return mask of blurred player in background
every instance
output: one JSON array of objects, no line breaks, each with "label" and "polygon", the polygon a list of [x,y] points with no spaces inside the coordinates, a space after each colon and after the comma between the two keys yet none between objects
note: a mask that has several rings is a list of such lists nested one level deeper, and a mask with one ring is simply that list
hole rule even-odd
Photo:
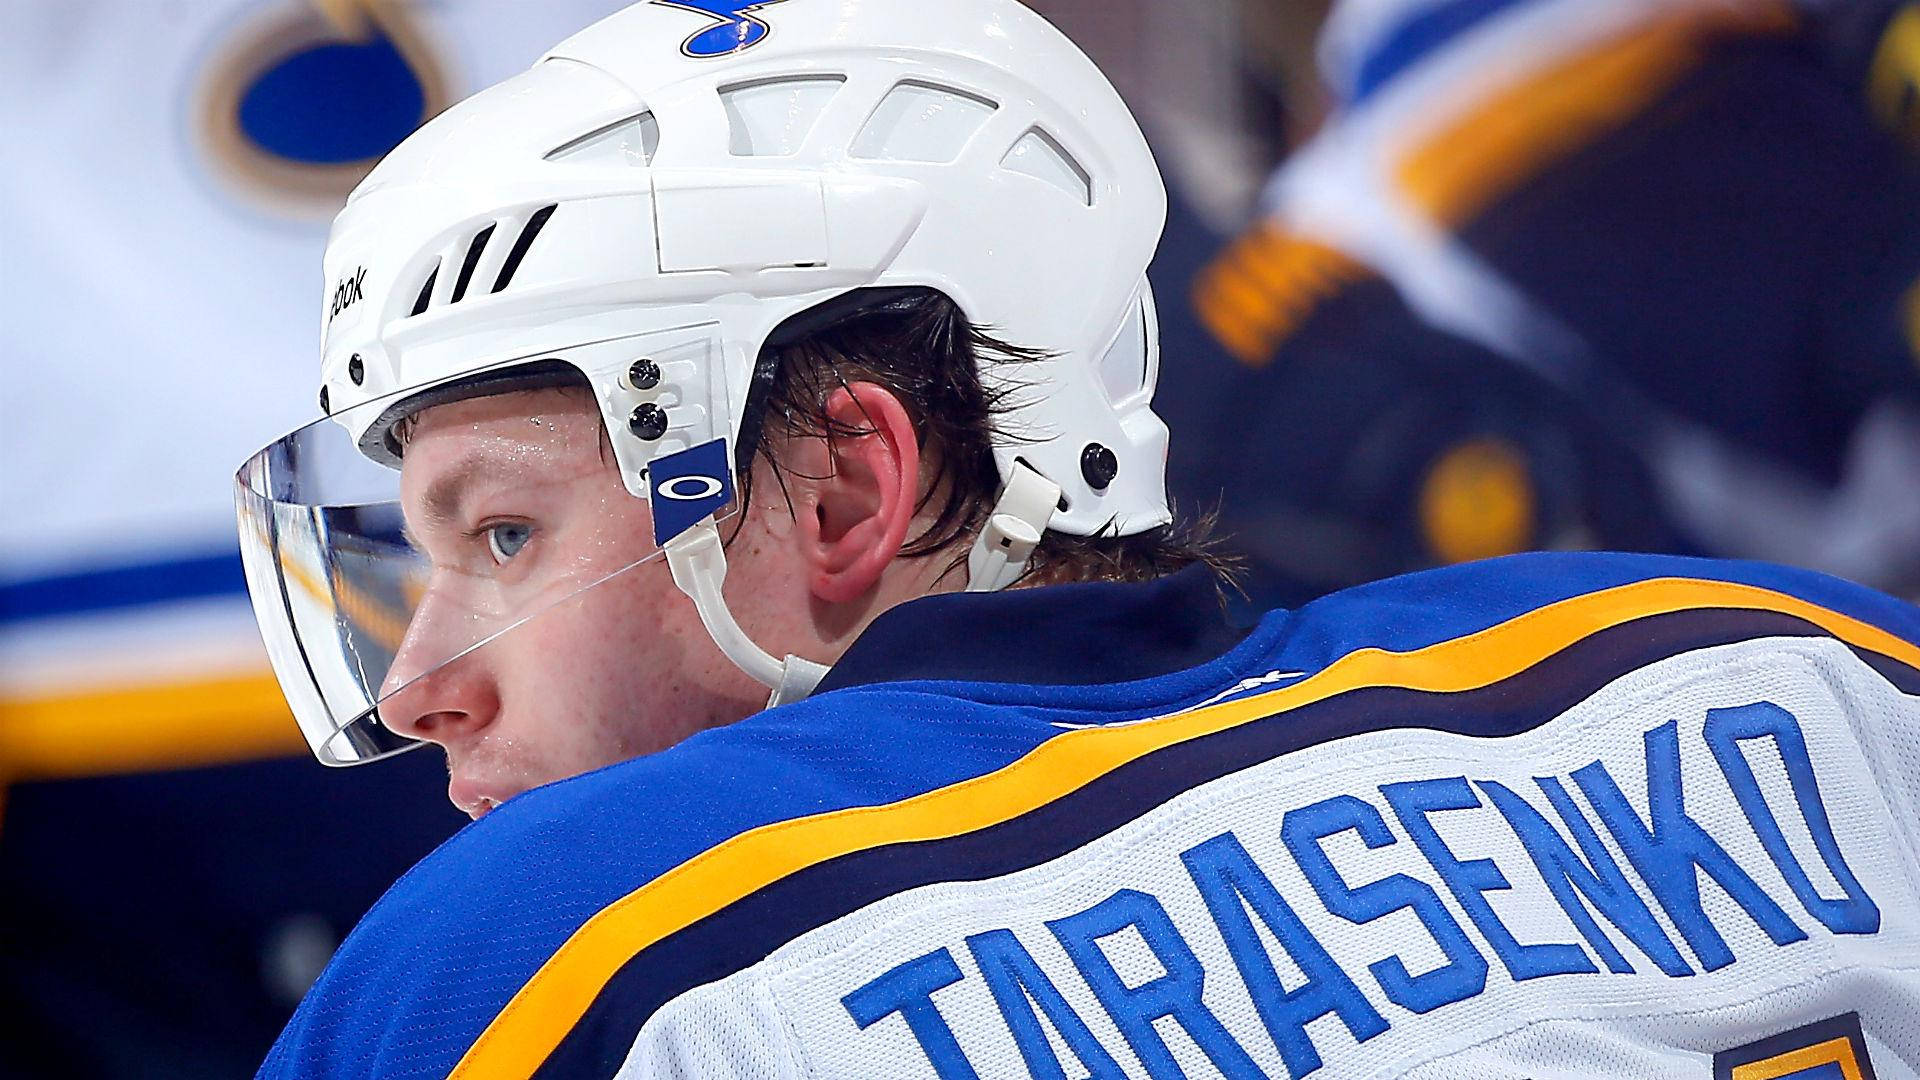
[{"label": "blurred player in background", "polygon": [[1336,105],[1328,122],[1272,179],[1262,218],[1199,279],[1194,294],[1204,323],[1246,367],[1184,410],[1223,430],[1258,433],[1263,452],[1201,438],[1175,450],[1186,484],[1234,493],[1229,524],[1250,539],[1260,588],[1293,598],[1404,569],[1534,547],[1603,547],[1707,553],[1793,562],[1909,593],[1920,587],[1920,359],[1914,330],[1920,306],[1920,172],[1912,153],[1920,7],[1882,0],[1839,3],[1395,0],[1336,4],[1320,36],[1319,63]]},{"label": "blurred player in background", "polygon": [[1223,618],[1221,562],[1166,500],[1155,309],[1143,276],[1166,208],[1158,171],[1127,109],[1097,69],[1052,27],[1012,1],[639,4],[565,41],[530,71],[460,104],[405,141],[357,190],[327,246],[320,420],[262,449],[239,473],[241,542],[260,624],[299,724],[322,762],[359,764],[430,740],[447,752],[451,798],[478,820],[400,881],[344,944],[263,1066],[263,1076],[841,1076],[1784,1075],[1791,1069],[1912,1077],[1920,1060],[1920,909],[1911,872],[1920,768],[1904,735],[1920,715],[1920,612],[1856,585],[1786,568],[1635,556],[1530,556],[1387,581],[1237,628]]}]

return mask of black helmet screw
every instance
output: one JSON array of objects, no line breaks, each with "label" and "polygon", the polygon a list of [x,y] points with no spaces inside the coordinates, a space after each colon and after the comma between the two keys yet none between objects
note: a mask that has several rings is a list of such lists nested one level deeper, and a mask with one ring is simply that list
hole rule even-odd
[{"label": "black helmet screw", "polygon": [[329,389],[324,385],[319,392],[319,405],[323,415],[330,415],[331,411],[330,406],[330,398]]},{"label": "black helmet screw", "polygon": [[652,403],[643,403],[634,409],[628,421],[628,427],[632,434],[645,441],[655,441],[664,435],[668,428],[668,418],[665,410]]},{"label": "black helmet screw", "polygon": [[356,353],[350,357],[348,365],[348,376],[355,386],[363,385],[365,374],[364,363],[360,355]]},{"label": "black helmet screw", "polygon": [[628,375],[629,381],[635,390],[650,390],[658,385],[662,376],[659,366],[651,358],[642,358],[633,362],[629,369]]},{"label": "black helmet screw", "polygon": [[1118,466],[1117,458],[1113,451],[1099,443],[1090,443],[1083,450],[1080,463],[1083,477],[1090,487],[1096,490],[1103,490],[1108,487],[1117,474]]}]

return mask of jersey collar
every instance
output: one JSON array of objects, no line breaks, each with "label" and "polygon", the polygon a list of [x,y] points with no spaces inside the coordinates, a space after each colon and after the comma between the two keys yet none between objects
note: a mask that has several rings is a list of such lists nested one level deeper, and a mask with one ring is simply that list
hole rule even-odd
[{"label": "jersey collar", "polygon": [[915,599],[881,614],[857,639],[816,689],[815,694],[852,686],[914,680],[943,680],[1041,685],[1098,685],[1154,677],[1197,666],[1226,653],[1250,631],[1227,620],[1211,570],[1196,564],[1169,576],[1143,583],[1081,583],[978,593],[949,593]]}]

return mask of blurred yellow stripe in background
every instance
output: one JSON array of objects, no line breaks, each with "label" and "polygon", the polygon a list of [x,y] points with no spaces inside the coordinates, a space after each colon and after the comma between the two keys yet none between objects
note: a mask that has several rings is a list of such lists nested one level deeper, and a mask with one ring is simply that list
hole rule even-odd
[{"label": "blurred yellow stripe in background", "polygon": [[1788,34],[1797,24],[1796,14],[1785,2],[1746,8],[1693,10],[1662,18],[1554,64],[1496,95],[1414,149],[1399,165],[1398,182],[1411,200],[1442,224],[1457,225],[1474,217],[1489,204],[1555,162],[1627,122],[1697,66],[1714,40],[1728,35]]},{"label": "blurred yellow stripe in background", "polygon": [[306,753],[306,746],[290,714],[278,684],[270,672],[255,674],[35,697],[0,700],[0,782],[62,779],[202,766]]}]

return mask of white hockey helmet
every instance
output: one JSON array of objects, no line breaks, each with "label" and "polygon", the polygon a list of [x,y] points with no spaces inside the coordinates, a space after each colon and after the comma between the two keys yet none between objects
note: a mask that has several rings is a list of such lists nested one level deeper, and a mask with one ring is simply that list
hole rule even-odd
[{"label": "white hockey helmet", "polygon": [[[1145,272],[1165,219],[1165,188],[1134,118],[1101,72],[1054,27],[1012,0],[647,0],[562,42],[531,69],[455,106],[414,133],[363,181],[335,222],[325,257],[321,406],[328,416],[259,452],[238,475],[242,544],[254,601],[277,673],[318,757],[331,765],[368,760],[407,745],[376,714],[398,636],[415,620],[422,586],[396,510],[376,510],[397,493],[395,423],[433,403],[542,382],[562,363],[592,384],[625,486],[654,507],[656,540],[723,651],[785,698],[805,694],[825,668],[768,656],[746,640],[719,598],[724,563],[713,520],[731,505],[736,438],[769,337],[804,313],[853,309],[874,290],[931,286],[952,300],[972,322],[1047,358],[981,371],[1010,405],[995,452],[1004,492],[969,561],[971,589],[999,588],[1017,577],[1041,532],[1129,535],[1168,523],[1165,426],[1150,410],[1159,339]],[[525,601],[469,600],[467,639],[446,646],[448,661],[532,616]]]}]

